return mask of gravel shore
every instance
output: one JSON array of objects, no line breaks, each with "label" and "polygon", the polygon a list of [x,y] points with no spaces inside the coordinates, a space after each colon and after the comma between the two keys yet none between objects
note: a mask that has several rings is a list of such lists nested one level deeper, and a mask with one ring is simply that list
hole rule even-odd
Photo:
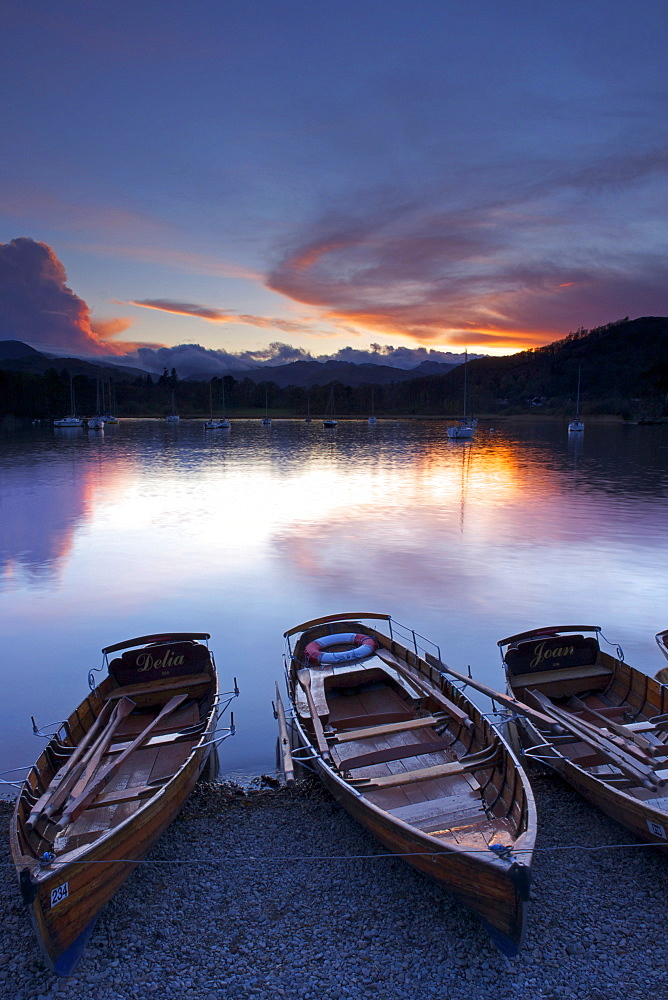
[{"label": "gravel shore", "polygon": [[293,790],[258,787],[247,791],[227,784],[200,784],[175,823],[102,914],[79,971],[67,981],[46,973],[28,916],[22,904],[7,845],[8,805],[0,810],[3,871],[0,926],[0,998],[10,1000],[184,1000],[291,998],[298,1000],[489,1000],[571,1000],[642,1000],[668,997],[668,859],[647,846],[591,851],[553,849],[636,843],[627,832],[590,807],[555,776],[538,772],[532,776],[540,822],[527,943],[518,958],[508,962],[495,950],[478,921],[450,896],[395,858],[358,859],[357,855],[382,854],[382,849],[312,780]]}]

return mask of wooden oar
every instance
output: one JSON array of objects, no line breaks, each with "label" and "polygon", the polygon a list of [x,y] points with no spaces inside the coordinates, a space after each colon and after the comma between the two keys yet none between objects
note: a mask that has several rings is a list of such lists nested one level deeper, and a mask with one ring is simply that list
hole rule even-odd
[{"label": "wooden oar", "polygon": [[25,824],[27,830],[33,829],[37,822],[42,818],[44,811],[57,794],[61,795],[60,802],[66,798],[70,788],[80,771],[87,752],[93,745],[95,740],[110,716],[111,706],[106,702],[100,712],[71,755],[54,776],[45,791],[35,804]]},{"label": "wooden oar", "polygon": [[398,787],[446,777],[458,776],[494,767],[503,760],[500,748],[496,745],[492,745],[478,752],[447,763],[402,772],[381,777],[357,778],[348,779],[350,784],[362,791],[366,789]]},{"label": "wooden oar", "polygon": [[393,667],[405,676],[409,681],[423,693],[437,700],[445,712],[454,720],[467,728],[471,728],[474,724],[467,713],[446,696],[440,689],[418,671],[410,666],[406,662],[401,660],[384,647],[376,649],[376,655],[388,665]]},{"label": "wooden oar", "polygon": [[547,697],[534,689],[529,692],[539,703],[539,704],[564,726],[579,737],[582,741],[600,752],[615,766],[633,781],[649,789],[665,786],[665,780],[655,774],[652,768],[644,765],[633,756],[621,749],[602,733],[599,728],[573,716],[552,703]]},{"label": "wooden oar", "polygon": [[172,712],[185,700],[189,697],[188,693],[183,693],[172,698],[146,728],[142,731],[125,751],[108,764],[100,774],[81,793],[68,807],[63,813],[56,827],[60,831],[69,823],[74,822],[78,817],[103,789],[111,779],[121,768],[130,755],[148,739],[151,733],[166,716]]},{"label": "wooden oar", "polygon": [[116,732],[123,720],[132,712],[136,705],[130,698],[122,697],[117,703],[108,725],[85,762],[83,771],[72,786],[66,801],[64,797],[54,798],[47,807],[45,814],[50,817],[54,815],[60,805],[65,801],[64,812],[66,812],[90,782],[102,759],[107,751]]},{"label": "wooden oar", "polygon": [[439,668],[449,675],[481,692],[491,699],[498,702],[517,714],[524,715],[533,719],[537,722],[548,726],[555,735],[563,732],[561,726],[550,716],[543,713],[511,696],[502,693],[481,682],[475,680],[454,670],[439,662]]},{"label": "wooden oar", "polygon": [[[601,721],[604,727],[627,743],[634,745],[629,752],[652,756],[652,749],[656,746],[640,733],[629,730],[623,725],[609,718],[587,704],[577,696],[573,695],[570,700],[576,704],[579,709],[588,713]],[[657,745],[656,749],[668,751],[664,744],[661,748]]]},{"label": "wooden oar", "polygon": [[279,737],[279,744],[282,762],[282,768],[286,783],[289,787],[293,785],[295,780],[294,768],[286,719],[284,708],[278,685],[276,682],[276,715],[278,723]]},{"label": "wooden oar", "polygon": [[326,739],[320,718],[317,711],[311,690],[311,678],[309,668],[298,671],[297,676],[300,684],[305,692],[318,748],[320,753],[327,762],[332,763],[332,755]]}]

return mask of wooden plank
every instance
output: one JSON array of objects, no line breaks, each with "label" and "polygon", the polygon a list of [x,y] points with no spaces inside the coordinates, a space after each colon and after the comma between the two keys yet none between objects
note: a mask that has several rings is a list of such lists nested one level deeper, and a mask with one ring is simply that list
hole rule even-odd
[{"label": "wooden plank", "polygon": [[196,740],[189,742],[181,741],[159,749],[154,765],[147,777],[149,782],[161,781],[172,777],[188,759],[193,751]]},{"label": "wooden plank", "polygon": [[294,767],[284,707],[277,681],[276,684],[276,711],[279,734],[279,747],[281,756],[282,770],[286,784],[289,788],[294,785],[295,780]]},{"label": "wooden plank", "polygon": [[495,767],[500,761],[501,757],[497,748],[493,748],[493,753],[486,757],[480,754],[454,762],[405,772],[375,779],[352,779],[348,781],[362,792],[367,788],[386,788],[401,785],[427,781],[437,778],[454,775],[461,775],[470,771],[477,771]]},{"label": "wooden plank", "polygon": [[392,809],[392,815],[397,819],[425,830],[442,828],[467,818],[473,819],[477,817],[481,820],[486,818],[481,798],[467,787],[462,793],[445,796]]},{"label": "wooden plank", "polygon": [[166,678],[146,684],[137,684],[127,685],[114,689],[105,696],[106,700],[112,701],[124,697],[133,697],[137,695],[149,694],[162,692],[175,691],[185,688],[197,687],[204,684],[210,684],[212,679],[209,673],[199,673],[180,677]]},{"label": "wooden plank", "polygon": [[545,671],[523,674],[512,675],[511,682],[513,689],[565,680],[575,680],[608,676],[612,677],[612,671],[601,665],[593,664],[587,666],[557,669],[550,671]]},{"label": "wooden plank", "polygon": [[99,808],[150,797],[158,792],[162,786],[159,784],[135,786],[126,789],[116,790],[99,795],[95,801],[89,805],[89,809]]},{"label": "wooden plank", "polygon": [[109,763],[103,770],[64,812],[57,826],[59,830],[64,828],[67,824],[74,821],[94,798],[102,791],[113,775],[117,773],[135,749],[141,746],[149,737],[158,724],[187,698],[187,694],[181,694],[173,697],[155,718],[135,740],[127,750],[114,760]]},{"label": "wooden plank", "polygon": [[373,726],[356,730],[350,730],[334,734],[330,737],[335,743],[339,743],[371,738],[382,735],[416,729],[433,727],[437,725],[443,725],[445,720],[434,716],[425,716],[427,717],[409,719],[404,722],[393,723],[385,725]]},{"label": "wooden plank", "polygon": [[431,754],[448,749],[450,745],[448,741],[440,739],[414,744],[408,744],[381,749],[371,752],[347,758],[341,758],[340,769],[350,770],[385,762],[401,760]]},{"label": "wooden plank", "polygon": [[337,731],[361,728],[365,726],[376,726],[405,721],[414,718],[414,713],[407,709],[400,712],[388,712],[353,716],[342,718],[335,718],[333,711],[330,715],[330,723]]},{"label": "wooden plank", "polygon": [[[194,700],[189,701],[164,720],[155,730],[153,740],[163,733],[172,733],[200,724],[202,720],[198,701]],[[130,741],[142,731],[147,723],[152,717],[155,706],[138,706],[141,709],[124,720],[117,730],[118,738],[123,737]],[[149,707],[149,711],[140,710]]]},{"label": "wooden plank", "polygon": [[319,751],[326,761],[332,761],[332,754],[326,739],[321,721],[314,703],[311,691],[311,677],[309,669],[299,670],[297,676],[300,684],[305,692],[310,711],[311,719]]},{"label": "wooden plank", "polygon": [[330,615],[315,619],[294,627],[283,634],[284,639],[298,632],[305,632],[314,627],[323,624],[338,622],[342,624],[347,623],[352,626],[353,623],[358,624],[360,619],[377,620],[389,621],[391,617],[389,614],[364,612],[362,613]]}]

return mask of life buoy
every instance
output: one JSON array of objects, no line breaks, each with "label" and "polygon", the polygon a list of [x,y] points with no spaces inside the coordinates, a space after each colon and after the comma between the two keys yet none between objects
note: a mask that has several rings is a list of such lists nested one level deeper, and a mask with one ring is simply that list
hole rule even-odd
[{"label": "life buoy", "polygon": [[[344,633],[322,637],[309,643],[305,648],[306,657],[308,662],[314,664],[330,664],[354,662],[370,655],[378,648],[378,642],[371,637],[363,634]],[[344,643],[354,644],[353,648],[338,651],[322,652],[331,646]]]}]

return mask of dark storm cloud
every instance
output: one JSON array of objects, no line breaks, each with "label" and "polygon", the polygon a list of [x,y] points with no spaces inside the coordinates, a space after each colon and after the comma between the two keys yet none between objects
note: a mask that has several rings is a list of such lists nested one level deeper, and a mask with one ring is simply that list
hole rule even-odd
[{"label": "dark storm cloud", "polygon": [[[32,346],[90,354],[124,350],[123,346],[103,342],[104,323],[94,331],[88,305],[68,287],[65,269],[52,249],[44,243],[21,237],[0,245],[0,334],[3,338],[25,341]],[[119,331],[119,321],[109,321],[114,333]],[[125,329],[127,324],[120,320],[121,328]]]}]

